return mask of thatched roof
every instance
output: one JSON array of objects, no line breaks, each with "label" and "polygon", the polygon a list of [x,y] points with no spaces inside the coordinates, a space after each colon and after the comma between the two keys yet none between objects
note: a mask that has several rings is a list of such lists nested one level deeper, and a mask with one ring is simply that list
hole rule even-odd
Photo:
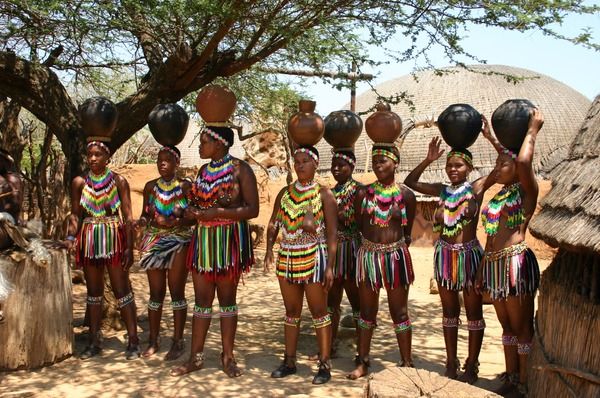
[{"label": "thatched roof", "polygon": [[[547,168],[552,168],[566,156],[567,150],[590,105],[590,101],[583,95],[562,83],[549,77],[529,70],[499,65],[479,65],[470,67],[481,73],[475,73],[462,69],[449,69],[451,73],[438,76],[432,71],[418,72],[415,77],[408,75],[383,83],[376,88],[382,96],[389,96],[405,90],[410,95],[416,109],[412,112],[407,104],[402,103],[392,106],[393,111],[399,114],[406,125],[409,119],[432,115],[436,118],[448,105],[455,103],[467,103],[473,106],[490,120],[494,110],[507,99],[522,98],[529,99],[542,109],[546,121],[536,144],[535,169],[541,171]],[[439,135],[439,130],[435,127],[414,129],[405,140],[401,150],[400,178],[404,178],[426,155],[428,144],[432,137]],[[495,163],[496,153],[481,135],[476,143],[470,148],[473,153],[476,172],[472,174],[473,179],[492,170]],[[370,170],[369,155],[372,143],[364,131],[355,147],[357,158],[357,171]],[[423,181],[442,181],[447,178],[444,171],[445,162],[443,158],[431,166],[423,175]],[[376,103],[376,94],[371,91],[357,97],[356,106],[357,112],[364,112]],[[331,157],[330,146],[323,141],[317,145],[321,155],[321,165],[320,172],[326,172],[330,165]],[[529,77],[533,77],[518,84],[512,83],[496,73]],[[363,115],[363,121],[370,115]]]},{"label": "thatched roof", "polygon": [[557,165],[549,171],[553,186],[540,204],[542,209],[538,215],[533,218],[530,227],[532,234],[554,246],[561,246],[573,249],[584,249],[600,253],[600,94],[594,101],[589,109],[586,117],[570,147],[567,160]]}]

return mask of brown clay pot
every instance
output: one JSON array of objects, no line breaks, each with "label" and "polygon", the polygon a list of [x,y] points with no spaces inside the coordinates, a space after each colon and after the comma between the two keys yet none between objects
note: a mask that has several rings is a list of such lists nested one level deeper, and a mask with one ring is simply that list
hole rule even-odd
[{"label": "brown clay pot", "polygon": [[218,85],[207,85],[199,93],[196,100],[196,108],[204,122],[208,124],[212,123],[225,122],[229,120],[235,111],[237,100],[235,95],[229,88]]},{"label": "brown clay pot", "polygon": [[362,119],[356,114],[349,110],[341,110],[332,112],[324,119],[325,125],[324,139],[334,148],[352,148],[360,136],[363,125]]},{"label": "brown clay pot", "polygon": [[153,136],[158,143],[164,146],[170,145],[174,146],[178,144],[182,141],[186,134],[189,121],[189,117],[183,108],[174,103],[156,105],[150,113],[148,119],[148,125]]},{"label": "brown clay pot", "polygon": [[113,102],[103,97],[94,97],[86,100],[79,106],[78,111],[84,134],[88,137],[105,137],[109,141],[116,127],[118,116],[117,108]]},{"label": "brown clay pot", "polygon": [[325,127],[323,119],[316,113],[314,111],[316,107],[316,102],[308,100],[299,100],[299,111],[291,116],[288,121],[288,130],[290,137],[295,144],[299,146],[304,146],[308,145],[312,146],[316,145],[323,136]]},{"label": "brown clay pot", "polygon": [[378,103],[376,106],[377,111],[372,114],[365,122],[365,129],[369,137],[376,143],[393,143],[400,135],[402,131],[402,120],[396,113],[392,112],[388,104]]},{"label": "brown clay pot", "polygon": [[474,108],[467,104],[452,104],[445,109],[439,116],[437,120],[438,127],[445,142],[452,148],[468,148],[476,141],[482,126],[482,118],[480,113]]}]

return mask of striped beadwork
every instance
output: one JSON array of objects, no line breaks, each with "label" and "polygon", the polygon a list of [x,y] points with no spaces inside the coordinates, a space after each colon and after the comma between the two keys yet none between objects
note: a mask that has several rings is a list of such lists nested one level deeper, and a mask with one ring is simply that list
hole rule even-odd
[{"label": "striped beadwork", "polygon": [[355,217],[354,204],[354,200],[358,187],[358,183],[351,178],[343,184],[336,185],[332,190],[338,206],[338,213],[342,213],[343,217],[343,222],[338,225],[338,229],[343,231],[347,234],[356,234],[358,229]]},{"label": "striped beadwork", "polygon": [[203,168],[201,170],[197,178],[192,187],[190,194],[190,202],[201,209],[205,209],[213,207],[221,197],[227,196],[233,187],[234,179],[233,170],[234,172],[234,158],[228,154],[221,159],[216,161],[212,161]]},{"label": "striped beadwork", "polygon": [[452,244],[440,239],[435,243],[434,260],[434,272],[435,280],[443,287],[449,290],[457,291],[473,287],[476,276],[477,269],[483,256],[483,250],[477,239],[466,243],[460,243]]},{"label": "striped beadwork", "polygon": [[107,168],[102,175],[95,175],[91,172],[87,175],[84,186],[81,193],[80,204],[85,211],[93,217],[100,217],[117,213],[121,204],[115,179],[112,171]]},{"label": "striped beadwork", "polygon": [[368,283],[373,290],[375,290],[385,286],[386,289],[393,289],[403,286],[409,286],[414,280],[414,274],[411,257],[407,247],[404,241],[385,244],[371,242],[363,238],[363,243],[359,249],[357,254],[356,281],[357,285],[363,282]]},{"label": "striped beadwork", "polygon": [[78,248],[76,261],[78,265],[107,265],[116,266],[121,264],[121,258],[122,254],[125,249],[125,236],[121,221],[117,216],[111,217],[89,217],[84,219],[78,236]]},{"label": "striped beadwork", "polygon": [[361,204],[362,212],[371,216],[370,223],[381,227],[388,227],[391,218],[394,205],[396,205],[401,215],[401,225],[407,225],[407,218],[406,209],[401,191],[397,183],[393,183],[386,186],[377,181],[367,186],[366,194]]},{"label": "striped beadwork", "polygon": [[483,259],[483,280],[484,288],[489,291],[492,299],[503,299],[509,296],[534,295],[539,287],[540,277],[539,266],[536,258],[533,252],[523,242],[495,252],[486,252]]},{"label": "striped beadwork", "polygon": [[310,211],[314,218],[314,224],[316,228],[316,233],[319,234],[324,230],[324,216],[322,208],[322,203],[320,195],[321,188],[319,184],[313,183],[304,186],[297,182],[288,187],[282,196],[279,209],[276,216],[276,222],[282,230],[283,239],[296,239],[304,234],[303,226],[306,214]]},{"label": "striped beadwork", "polygon": [[511,185],[505,186],[493,197],[482,211],[481,217],[483,226],[487,235],[495,235],[498,230],[500,217],[502,213],[506,214],[506,227],[512,229],[522,225],[525,221],[524,211],[522,203],[521,190],[519,182]]},{"label": "striped beadwork", "polygon": [[179,208],[183,210],[187,208],[187,200],[184,195],[180,182],[177,178],[173,178],[171,181],[167,182],[160,178],[159,177],[154,186],[148,202],[149,207],[154,209],[156,213],[167,217],[172,216],[175,208]]},{"label": "striped beadwork", "polygon": [[441,191],[439,203],[441,207],[443,204],[443,225],[439,224],[434,225],[434,232],[440,232],[444,236],[450,237],[456,235],[461,231],[463,227],[471,222],[472,218],[465,218],[465,214],[468,210],[470,201],[474,198],[472,186],[468,181],[458,186],[445,186]]}]

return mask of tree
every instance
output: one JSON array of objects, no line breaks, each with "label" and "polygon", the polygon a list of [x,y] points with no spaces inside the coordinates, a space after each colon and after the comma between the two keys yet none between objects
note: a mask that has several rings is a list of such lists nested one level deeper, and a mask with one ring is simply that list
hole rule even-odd
[{"label": "tree", "polygon": [[574,37],[562,37],[552,29],[568,14],[598,13],[598,6],[586,6],[583,1],[553,1],[537,0],[518,2],[499,1],[349,0],[149,0],[141,2],[136,0],[5,0],[0,5],[0,34],[2,45],[0,53],[0,96],[9,97],[43,121],[59,141],[65,154],[72,159],[71,174],[81,171],[82,140],[75,96],[67,89],[95,79],[99,70],[112,69],[118,73],[126,69],[135,76],[135,90],[115,99],[121,116],[111,147],[115,150],[146,124],[149,112],[157,103],[178,101],[219,78],[228,78],[245,72],[254,66],[290,66],[320,70],[324,68],[343,70],[352,61],[362,64],[370,62],[366,45],[382,45],[392,37],[403,36],[406,42],[405,51],[390,55],[399,63],[427,53],[433,46],[442,46],[451,61],[460,55],[471,55],[461,47],[461,38],[471,23],[523,31],[536,30],[598,50],[588,29]]}]

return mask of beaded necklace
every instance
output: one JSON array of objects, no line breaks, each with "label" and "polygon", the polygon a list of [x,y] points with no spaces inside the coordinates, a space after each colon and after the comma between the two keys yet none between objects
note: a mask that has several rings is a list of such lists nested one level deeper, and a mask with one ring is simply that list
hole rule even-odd
[{"label": "beaded necklace", "polygon": [[95,175],[91,172],[88,173],[81,195],[80,204],[87,213],[94,217],[99,217],[106,216],[108,208],[112,215],[117,212],[121,204],[115,179],[112,171],[106,168],[103,174],[99,175]]},{"label": "beaded necklace", "polygon": [[324,215],[322,209],[322,203],[320,195],[320,185],[314,182],[307,185],[303,185],[298,182],[289,186],[282,196],[279,210],[276,217],[277,223],[283,226],[283,234],[285,239],[295,239],[301,236],[304,232],[302,228],[305,215],[308,210],[312,211],[317,229],[317,233],[321,232],[323,225]]},{"label": "beaded necklace", "polygon": [[365,197],[361,203],[362,210],[371,216],[370,224],[382,227],[388,227],[390,220],[392,207],[396,203],[401,213],[401,225],[407,225],[407,220],[406,209],[401,191],[396,182],[386,186],[377,181],[368,186]]},{"label": "beaded necklace", "polygon": [[187,201],[183,193],[179,180],[176,177],[167,183],[163,178],[159,178],[155,183],[152,194],[149,201],[149,205],[154,207],[155,211],[159,214],[167,217],[172,215],[175,207],[177,206],[183,209],[187,208]]},{"label": "beaded necklace", "polygon": [[464,217],[468,209],[470,200],[474,198],[472,186],[469,182],[465,182],[457,186],[445,186],[442,190],[440,197],[439,204],[444,206],[443,215],[443,224],[438,224],[434,225],[434,232],[441,232],[442,235],[448,237],[457,235],[463,227],[472,221]]},{"label": "beaded necklace", "polygon": [[196,206],[202,209],[214,207],[220,197],[226,195],[233,186],[234,176],[233,177],[234,165],[232,156],[228,154],[221,159],[216,161],[211,161],[207,166],[202,169],[192,187],[191,194],[191,199]]},{"label": "beaded necklace", "polygon": [[521,192],[519,183],[515,183],[504,187],[493,197],[482,211],[481,219],[487,235],[495,235],[498,230],[500,219],[503,209],[507,216],[505,224],[507,228],[513,229],[525,222],[524,210],[522,204]]},{"label": "beaded necklace", "polygon": [[343,184],[337,185],[332,189],[338,206],[338,210],[342,212],[343,218],[343,229],[348,232],[352,232],[357,229],[357,224],[356,224],[354,207],[353,203],[358,185],[356,181],[351,178]]}]

